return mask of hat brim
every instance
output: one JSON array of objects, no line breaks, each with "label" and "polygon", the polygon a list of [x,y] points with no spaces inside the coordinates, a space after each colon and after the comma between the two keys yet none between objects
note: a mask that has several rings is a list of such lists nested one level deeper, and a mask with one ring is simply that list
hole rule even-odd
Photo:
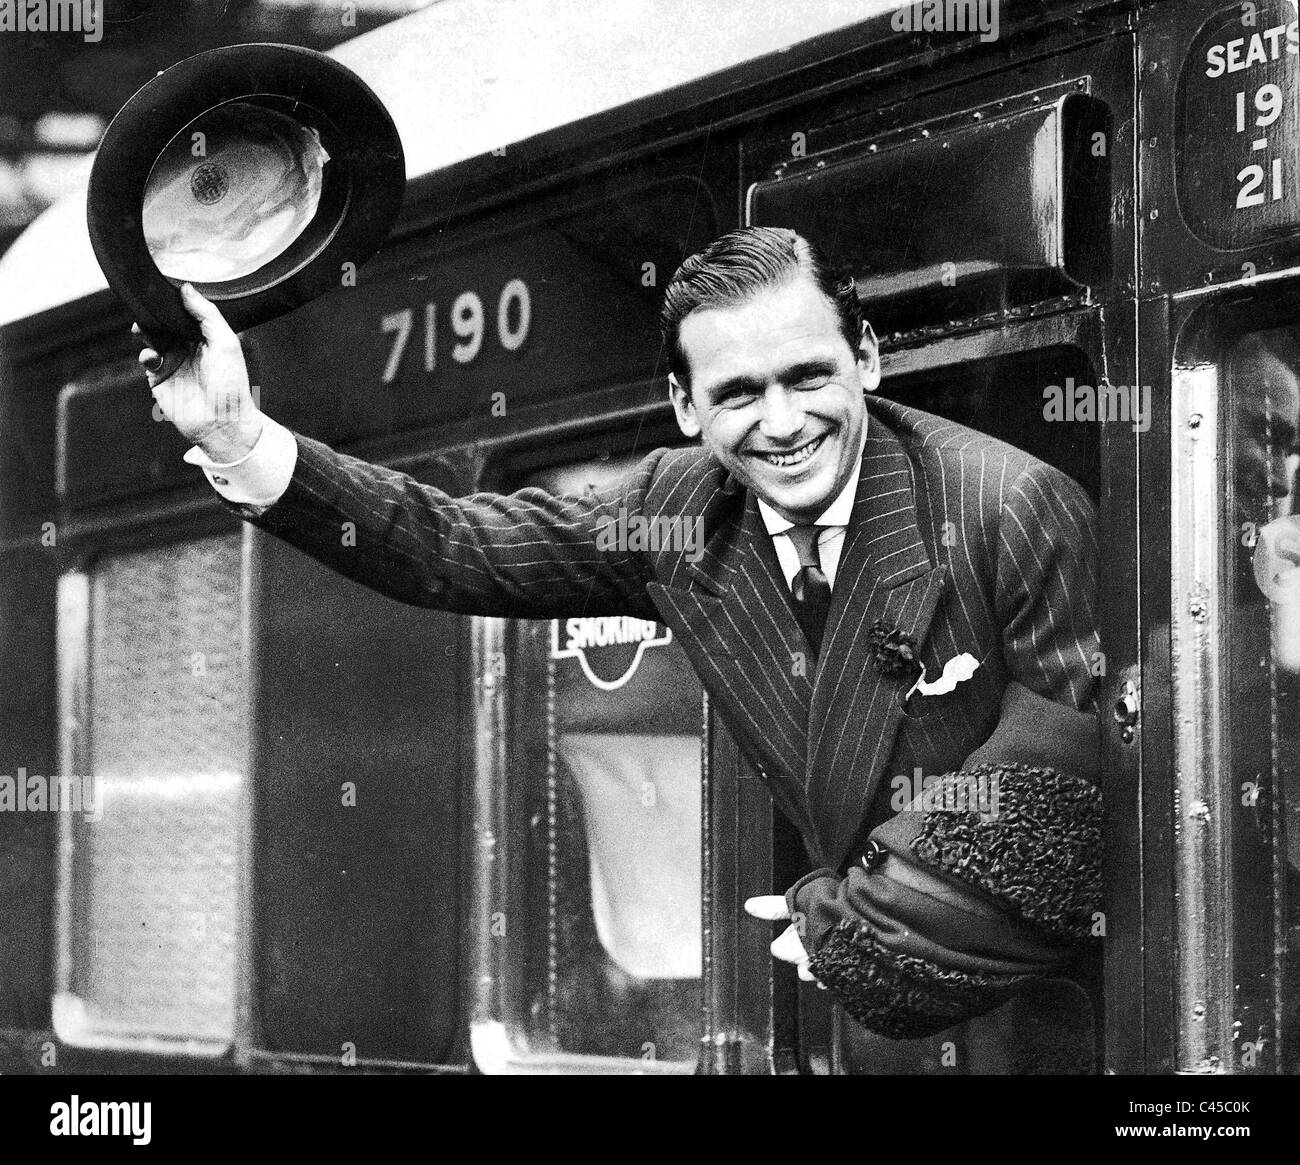
[{"label": "hat brim", "polygon": [[243,101],[284,112],[316,130],[329,157],[321,202],[310,224],[283,252],[246,276],[217,283],[194,282],[197,289],[219,305],[230,326],[238,332],[275,318],[341,284],[345,262],[359,266],[383,244],[399,212],[405,188],[405,162],[398,132],[382,102],[358,76],[329,56],[297,46],[263,43],[222,47],[187,58],[156,76],[130,98],[107,127],[90,175],[86,208],[91,245],[109,284],[147,334],[156,341],[198,339],[197,325],[185,310],[178,289],[180,281],[161,274],[146,243],[142,212],[146,183],[156,160],[170,142],[204,114],[231,102]]}]

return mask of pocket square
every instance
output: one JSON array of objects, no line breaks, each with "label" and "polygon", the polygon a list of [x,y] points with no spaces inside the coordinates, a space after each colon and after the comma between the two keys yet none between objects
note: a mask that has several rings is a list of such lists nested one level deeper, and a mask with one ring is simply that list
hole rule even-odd
[{"label": "pocket square", "polygon": [[925,696],[946,694],[954,690],[958,684],[971,678],[980,665],[979,661],[970,653],[965,652],[947,661],[940,676],[936,680],[930,681],[925,680],[925,669],[923,663],[921,674],[903,699],[907,700],[915,691]]}]

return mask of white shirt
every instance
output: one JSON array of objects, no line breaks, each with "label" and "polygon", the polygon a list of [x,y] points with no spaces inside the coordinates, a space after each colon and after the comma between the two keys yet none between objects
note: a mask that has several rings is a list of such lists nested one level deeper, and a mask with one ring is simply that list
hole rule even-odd
[{"label": "white shirt", "polygon": [[[864,413],[859,449],[853,471],[838,495],[816,520],[815,524],[821,527],[818,537],[818,554],[823,572],[833,589],[847,526],[850,520],[861,469],[868,419]],[[780,515],[760,498],[757,503],[766,529],[773,540],[774,547],[788,586],[792,586],[794,580],[800,569],[799,557],[792,541],[786,532],[795,525]]]},{"label": "white shirt", "polygon": [[280,498],[288,488],[297,460],[297,443],[291,431],[271,418],[264,416],[263,428],[253,449],[240,460],[230,463],[212,462],[198,445],[192,446],[184,455],[184,461],[200,467],[213,487],[221,496],[234,503],[268,507]]}]

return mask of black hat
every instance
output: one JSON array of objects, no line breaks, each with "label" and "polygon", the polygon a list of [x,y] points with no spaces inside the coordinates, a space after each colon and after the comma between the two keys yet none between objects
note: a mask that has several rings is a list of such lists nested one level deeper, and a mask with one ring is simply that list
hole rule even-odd
[{"label": "black hat", "polygon": [[87,209],[91,245],[109,283],[155,345],[198,339],[198,328],[184,308],[177,287],[187,281],[219,306],[235,332],[272,319],[341,284],[347,262],[359,266],[382,245],[399,211],[405,187],[404,158],[396,126],[375,93],[347,67],[316,51],[282,44],[245,44],[214,49],[188,58],[158,74],[129,99],[106,129],[90,175]]}]

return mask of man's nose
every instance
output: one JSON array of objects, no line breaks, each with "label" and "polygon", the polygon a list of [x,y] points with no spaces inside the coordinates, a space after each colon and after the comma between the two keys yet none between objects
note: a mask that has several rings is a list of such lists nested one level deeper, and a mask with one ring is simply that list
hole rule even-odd
[{"label": "man's nose", "polygon": [[773,385],[768,388],[763,397],[760,430],[765,437],[777,441],[787,440],[796,435],[802,430],[804,422],[804,411],[796,395],[781,385]]}]

